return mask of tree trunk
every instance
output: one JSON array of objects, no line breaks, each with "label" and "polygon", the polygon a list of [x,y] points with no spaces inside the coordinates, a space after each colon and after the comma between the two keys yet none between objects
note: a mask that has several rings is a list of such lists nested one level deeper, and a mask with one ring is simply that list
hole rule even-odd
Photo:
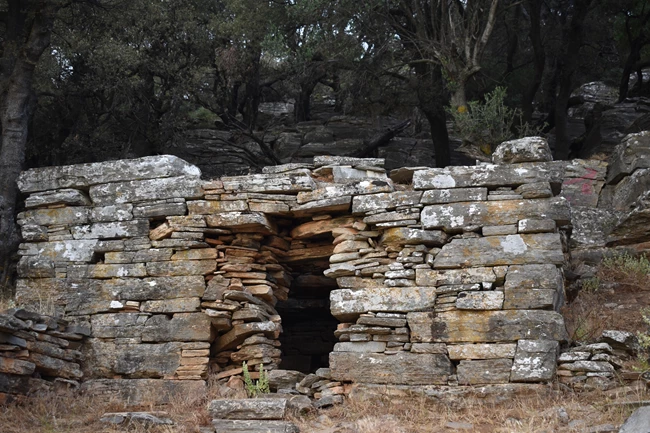
[{"label": "tree trunk", "polygon": [[418,97],[419,107],[423,112],[429,123],[435,154],[436,166],[442,168],[450,165],[450,155],[449,140],[446,122],[446,115],[444,107],[445,95],[442,83],[443,83],[442,74],[440,68],[422,64],[417,64],[414,69],[418,78],[412,82]]},{"label": "tree trunk", "polygon": [[629,90],[629,78],[641,56],[640,54],[644,44],[640,37],[631,42],[630,51],[624,66],[620,84],[619,85],[619,95],[618,102],[622,102],[627,97]]},{"label": "tree trunk", "polygon": [[453,93],[451,99],[451,105],[452,109],[457,110],[463,107],[467,108],[466,91],[466,82],[464,81],[459,83],[456,89]]},{"label": "tree trunk", "polygon": [[[21,30],[11,35],[14,39],[5,41],[6,45],[12,44],[20,49],[14,50],[6,50],[3,57],[3,65],[12,65],[11,70],[3,69],[2,93],[0,97],[0,120],[2,128],[0,147],[0,234],[0,267],[0,284],[6,284],[10,270],[11,256],[20,242],[20,236],[15,223],[15,216],[18,193],[16,182],[25,161],[25,155],[32,98],[32,84],[35,67],[40,57],[49,44],[54,18],[60,6],[39,4],[41,9],[28,10],[18,9],[7,21],[21,22]],[[8,60],[7,55],[16,55]],[[29,22],[25,20],[25,16],[29,16]]]},{"label": "tree trunk", "polygon": [[555,107],[555,129],[556,133],[555,154],[555,159],[568,159],[570,148],[570,139],[568,135],[568,104],[573,84],[572,80],[573,74],[578,65],[578,57],[584,34],[584,30],[583,25],[590,8],[592,0],[581,0],[575,2],[573,14],[570,20],[569,27],[564,33],[563,41],[566,48],[560,60],[559,69],[559,89]]},{"label": "tree trunk", "polygon": [[542,41],[541,30],[541,9],[543,2],[542,0],[529,0],[530,31],[529,36],[533,50],[534,60],[534,76],[524,94],[522,104],[523,120],[526,122],[532,122],[533,106],[534,100],[542,81],[545,65],[546,57]]},{"label": "tree trunk", "polygon": [[311,119],[311,96],[315,87],[318,82],[309,82],[300,84],[300,91],[294,105],[294,116],[296,122],[300,122],[307,121]]}]

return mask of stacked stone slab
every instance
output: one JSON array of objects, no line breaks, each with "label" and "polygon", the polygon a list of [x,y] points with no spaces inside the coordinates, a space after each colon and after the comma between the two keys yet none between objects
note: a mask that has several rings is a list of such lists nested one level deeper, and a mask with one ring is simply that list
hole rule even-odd
[{"label": "stacked stone slab", "polygon": [[557,183],[558,168],[552,163],[524,163],[414,171],[412,189],[353,198],[352,213],[370,227],[365,232],[350,230],[346,235],[348,239],[338,244],[326,275],[336,278],[341,289],[331,292],[331,313],[343,322],[336,333],[340,341],[329,358],[333,380],[381,384],[419,385],[434,384],[471,385],[514,382],[541,382],[553,379],[559,344],[568,339],[562,317],[557,311],[563,302],[564,231],[570,227],[570,209],[564,197],[554,197],[552,183]]},{"label": "stacked stone slab", "polygon": [[83,356],[79,349],[85,336],[89,335],[89,329],[78,326],[71,325],[65,320],[20,309],[14,309],[0,314],[0,403],[6,403],[20,396],[39,390],[50,390],[54,384],[77,387],[83,376],[80,366]]},{"label": "stacked stone slab", "polygon": [[[281,361],[282,318],[276,307],[290,298],[295,271],[314,261],[330,261],[325,276],[336,279],[339,289],[330,292],[330,310],[341,323],[335,333],[339,341],[330,356],[331,376],[313,390],[321,393],[348,381],[387,384],[465,384],[543,381],[551,379],[558,344],[566,339],[562,318],[556,311],[563,301],[562,272],[566,229],[571,226],[567,201],[558,195],[569,165],[550,161],[401,171],[395,182],[387,177],[381,159],[316,157],[313,164],[291,164],[266,168],[263,173],[202,181],[198,169],[172,156],[28,170],[18,180],[25,195],[25,211],[19,215],[23,238],[16,301],[27,306],[52,301],[59,314],[92,330],[81,350],[87,355],[82,369],[94,382],[83,386],[107,395],[121,388],[136,401],[146,387],[154,394],[177,387],[198,391],[211,370],[221,379],[241,373],[244,361],[252,372],[277,369]],[[324,277],[312,274],[315,285]]]},{"label": "stacked stone slab", "polygon": [[269,399],[259,398],[260,399],[226,400],[214,400],[208,405],[208,410],[213,418],[213,428],[203,430],[218,433],[235,433],[239,432],[254,433],[298,433],[299,429],[292,423],[284,420],[288,414],[288,399],[282,398],[273,398]]}]

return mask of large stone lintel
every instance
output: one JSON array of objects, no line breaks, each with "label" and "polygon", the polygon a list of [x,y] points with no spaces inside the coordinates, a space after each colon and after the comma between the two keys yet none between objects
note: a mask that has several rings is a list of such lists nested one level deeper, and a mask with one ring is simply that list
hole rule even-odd
[{"label": "large stone lintel", "polygon": [[17,183],[22,193],[30,192],[52,190],[63,188],[73,188],[86,189],[93,185],[114,182],[121,182],[137,180],[163,178],[179,176],[189,176],[199,178],[201,173],[198,168],[175,156],[169,155],[161,155],[128,160],[108,161],[104,162],[54,167],[34,168],[21,173]]}]

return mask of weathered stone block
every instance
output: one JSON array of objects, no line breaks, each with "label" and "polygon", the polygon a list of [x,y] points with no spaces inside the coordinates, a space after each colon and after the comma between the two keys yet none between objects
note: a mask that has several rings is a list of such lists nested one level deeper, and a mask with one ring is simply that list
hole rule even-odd
[{"label": "weathered stone block", "polygon": [[422,224],[424,229],[443,229],[448,232],[460,231],[465,227],[477,227],[500,225],[516,224],[523,219],[550,219],[555,221],[559,227],[569,224],[571,220],[571,214],[568,202],[562,197],[555,198],[531,200],[501,200],[478,202],[467,202],[427,206],[423,208],[421,215]]},{"label": "weathered stone block", "polygon": [[304,239],[330,232],[336,228],[351,228],[355,221],[353,217],[346,216],[337,218],[321,220],[311,221],[301,224],[293,228],[290,235],[293,239]]},{"label": "weathered stone block", "polygon": [[494,269],[490,267],[473,267],[456,271],[455,269],[443,270],[416,269],[416,285],[421,286],[463,285],[481,283],[485,282],[490,283],[494,283],[497,279]]},{"label": "weathered stone block", "polygon": [[26,192],[53,190],[64,188],[83,188],[93,185],[114,182],[182,176],[200,177],[201,173],[198,168],[177,157],[170,155],[161,155],[128,160],[108,161],[106,162],[31,169],[21,173],[17,182],[20,190]]},{"label": "weathered stone block", "polygon": [[248,202],[245,200],[237,200],[217,201],[211,200],[207,201],[203,200],[197,200],[195,201],[188,201],[187,204],[188,211],[190,215],[200,215],[236,211],[248,211]]},{"label": "weathered stone block", "polygon": [[313,201],[334,198],[344,196],[361,196],[371,194],[384,193],[393,191],[393,184],[388,180],[378,180],[368,179],[359,182],[342,184],[326,184],[326,186],[307,192],[300,192],[297,196],[297,203],[302,204]]},{"label": "weathered stone block", "polygon": [[446,345],[450,360],[480,360],[506,358],[514,358],[517,345],[514,343],[499,343],[495,344],[460,344]]},{"label": "weathered stone block", "polygon": [[647,130],[641,132],[627,135],[615,149],[612,155],[607,176],[607,184],[616,184],[624,177],[632,173],[639,168],[650,168],[650,134]]},{"label": "weathered stone block", "polygon": [[492,160],[494,164],[511,164],[529,162],[541,162],[552,161],[553,157],[550,148],[546,139],[542,137],[526,137],[504,142],[497,146],[492,156]]},{"label": "weathered stone block", "polygon": [[85,361],[83,365],[84,375],[89,378],[111,377],[115,375],[121,375],[127,378],[160,378],[173,374],[180,364],[181,348],[181,343],[145,344],[134,344],[122,345],[111,342],[93,338],[86,341],[82,347],[85,357]]},{"label": "weathered stone block", "polygon": [[300,170],[302,171],[291,173],[269,174],[259,174],[243,176],[223,177],[222,180],[225,190],[236,192],[277,193],[297,193],[303,191],[310,191],[316,188],[316,184],[311,177],[308,170]]},{"label": "weathered stone block", "polygon": [[553,264],[532,264],[528,265],[517,265],[509,266],[504,287],[506,289],[548,289],[557,290],[563,288],[563,278],[561,272],[557,266]]},{"label": "weathered stone block", "polygon": [[554,220],[550,219],[523,219],[518,222],[518,233],[524,234],[535,233],[554,232],[556,229],[556,224]]},{"label": "weathered stone block", "polygon": [[143,302],[140,307],[140,311],[148,313],[170,313],[193,312],[199,311],[201,299],[197,297],[198,298],[182,298],[159,300],[151,300]]},{"label": "weathered stone block", "polygon": [[488,190],[487,188],[457,188],[453,189],[442,189],[425,191],[422,197],[421,204],[440,204],[460,202],[464,202],[483,201],[487,200]]},{"label": "weathered stone block", "polygon": [[210,274],[216,270],[216,261],[208,259],[209,260],[174,260],[167,262],[150,262],[146,264],[146,273],[150,276],[158,277],[163,276],[181,276],[204,275]]},{"label": "weathered stone block", "polygon": [[107,183],[91,186],[89,193],[93,203],[97,206],[101,206],[125,203],[136,203],[149,200],[176,198],[200,198],[203,194],[201,187],[201,182],[198,177],[186,176],[172,177]]},{"label": "weathered stone block", "polygon": [[133,219],[133,205],[129,203],[125,204],[118,204],[91,208],[90,222],[103,222],[126,221]]},{"label": "weathered stone block", "polygon": [[23,256],[19,261],[17,267],[18,276],[25,278],[55,278],[55,269],[53,261],[47,258],[39,256]]},{"label": "weathered stone block", "polygon": [[459,385],[475,385],[501,383],[506,383],[509,381],[511,369],[513,363],[512,359],[491,359],[487,360],[462,360],[457,367],[457,376]]},{"label": "weathered stone block", "polygon": [[90,207],[66,207],[46,209],[27,210],[18,214],[17,218],[19,225],[38,225],[43,226],[84,224],[90,221]]},{"label": "weathered stone block", "polygon": [[507,288],[503,291],[505,295],[503,309],[520,309],[524,310],[537,309],[553,309],[557,310],[561,307],[560,302],[561,298],[559,294],[558,290],[548,289],[525,289]]},{"label": "weathered stone block", "polygon": [[462,310],[499,310],[502,308],[504,301],[504,293],[500,291],[483,291],[479,292],[473,291],[459,293],[455,304],[457,309]]},{"label": "weathered stone block", "polygon": [[69,206],[87,206],[91,205],[90,199],[80,191],[75,189],[68,189],[64,188],[59,190],[36,193],[31,194],[25,201],[25,208],[29,209],[32,208],[63,204]]},{"label": "weathered stone block", "polygon": [[333,351],[336,352],[344,352],[367,353],[382,353],[386,348],[386,342],[372,341],[368,341],[366,342],[340,342],[335,344]]},{"label": "weathered stone block", "polygon": [[354,196],[352,204],[352,214],[361,214],[369,211],[384,210],[391,210],[399,206],[411,206],[419,204],[422,197],[422,191],[394,191],[396,192],[379,193],[368,195]]},{"label": "weathered stone block", "polygon": [[274,223],[269,220],[266,215],[259,213],[228,212],[212,215],[206,215],[206,222],[208,227],[225,228],[240,232],[258,232],[264,234],[273,234],[277,233],[277,228]]},{"label": "weathered stone block", "polygon": [[407,385],[447,384],[448,377],[452,372],[452,366],[447,356],[443,354],[417,354],[405,352],[401,352],[393,355],[345,352],[332,352],[330,356],[330,367],[332,379],[338,381],[352,381],[358,383],[365,383]]},{"label": "weathered stone block", "polygon": [[215,334],[211,324],[211,318],[205,314],[196,312],[198,313],[175,313],[171,319],[165,315],[155,315],[150,317],[145,324],[142,339],[143,342],[193,341],[213,341]]},{"label": "weathered stone block", "polygon": [[226,399],[212,400],[208,406],[208,411],[213,418],[224,419],[253,420],[279,420],[284,419],[287,409],[287,400],[275,398],[270,399],[259,398],[255,399]]},{"label": "weathered stone block", "polygon": [[545,163],[526,163],[502,166],[492,165],[470,166],[455,166],[444,168],[436,168],[416,171],[413,176],[413,185],[415,190],[479,187],[495,187],[508,186],[515,187],[527,183],[542,182],[561,183],[564,175],[564,167],[559,163],[549,162]]},{"label": "weathered stone block", "polygon": [[90,240],[75,240],[48,242],[38,242],[21,244],[19,253],[24,256],[33,256],[40,255],[41,257],[48,258],[55,262],[90,262],[95,252],[96,239]]},{"label": "weathered stone block", "polygon": [[543,339],[561,341],[566,341],[568,337],[563,318],[559,313],[553,311],[537,310],[498,310],[496,311],[451,311],[439,313],[423,312],[413,312],[407,314],[407,319],[411,333],[411,342],[434,342],[457,343],[463,342],[480,343],[512,341],[523,339]]},{"label": "weathered stone block", "polygon": [[140,220],[108,222],[100,222],[89,225],[76,226],[71,229],[72,234],[74,239],[109,239],[118,238],[143,237],[149,235],[149,224],[148,220],[138,219]]},{"label": "weathered stone block", "polygon": [[382,287],[380,288],[367,288],[363,290],[339,289],[330,292],[330,309],[333,316],[343,322],[355,319],[358,315],[369,311],[378,312],[399,312],[420,311],[435,306],[435,287]]},{"label": "weathered stone block", "polygon": [[214,419],[212,423],[217,432],[240,433],[299,433],[299,428],[289,421],[265,420],[232,420]]},{"label": "weathered stone block", "polygon": [[147,277],[147,270],[144,264],[140,263],[136,264],[98,264],[89,266],[87,276],[89,278],[104,279],[109,278],[132,277]]},{"label": "weathered stone block", "polygon": [[384,231],[380,240],[381,245],[425,245],[431,247],[444,245],[447,241],[448,237],[445,232],[437,230],[425,230],[403,227],[397,227],[393,228],[390,228]]},{"label": "weathered stone block", "polygon": [[560,235],[555,233],[544,233],[540,234],[496,236],[468,239],[455,239],[444,246],[434,259],[434,268],[452,268],[476,266],[493,266],[515,264],[541,264],[550,263],[559,265],[564,263],[564,257]]},{"label": "weathered stone block", "polygon": [[557,341],[547,340],[519,340],[510,378],[511,382],[536,382],[549,381],[553,379],[555,374],[559,349],[559,345]]}]

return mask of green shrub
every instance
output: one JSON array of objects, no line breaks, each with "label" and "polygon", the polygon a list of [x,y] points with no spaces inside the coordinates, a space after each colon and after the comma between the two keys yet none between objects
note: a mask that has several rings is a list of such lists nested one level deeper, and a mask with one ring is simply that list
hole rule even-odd
[{"label": "green shrub", "polygon": [[475,100],[468,103],[468,107],[461,106],[454,110],[450,108],[449,112],[453,118],[455,130],[465,145],[474,147],[487,156],[491,155],[495,147],[505,141],[522,137],[540,135],[542,128],[536,128],[527,123],[523,122],[520,111],[509,108],[505,103],[506,91],[505,87],[496,87],[493,91],[486,94],[483,102]]},{"label": "green shrub", "polygon": [[266,394],[270,393],[270,391],[267,373],[264,370],[263,365],[260,366],[260,376],[258,380],[254,381],[251,379],[247,364],[245,361],[242,366],[244,383],[249,397],[254,398]]}]

